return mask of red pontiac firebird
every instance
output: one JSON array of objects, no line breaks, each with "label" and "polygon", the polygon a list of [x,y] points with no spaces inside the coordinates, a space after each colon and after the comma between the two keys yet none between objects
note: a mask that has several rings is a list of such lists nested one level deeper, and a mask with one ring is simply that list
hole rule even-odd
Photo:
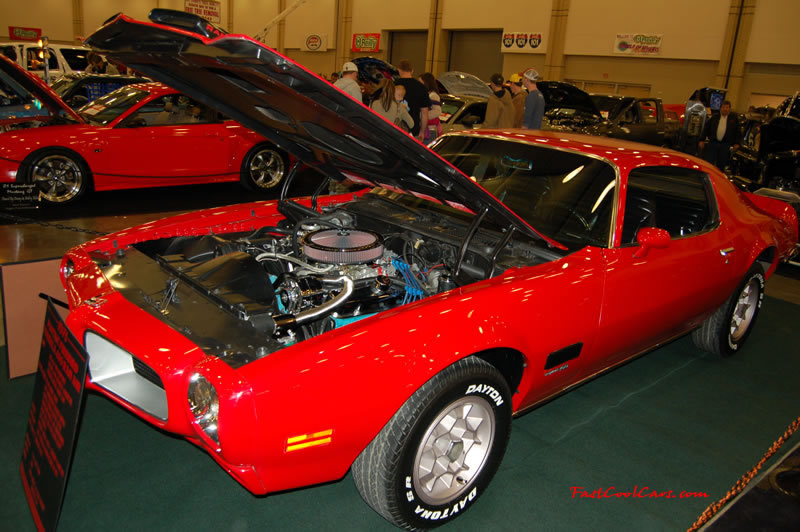
[{"label": "red pontiac firebird", "polygon": [[610,139],[515,130],[471,131],[445,135],[430,150],[323,80],[246,36],[215,35],[185,27],[186,14],[153,10],[150,24],[119,16],[91,36],[88,43],[146,75],[168,81],[190,97],[204,101],[265,136],[329,179],[369,185],[354,194],[252,203],[177,216],[104,237],[72,249],[63,259],[62,274],[71,309],[67,324],[89,354],[89,386],[146,421],[197,444],[252,493],[261,494],[339,479],[351,470],[362,498],[388,521],[405,528],[432,528],[462,515],[486,489],[505,452],[513,416],[687,332],[704,349],[725,357],[740,349],[753,327],[763,298],[765,281],[793,250],[798,237],[797,215],[787,203],[738,191],[717,169],[684,154]]},{"label": "red pontiac firebird", "polygon": [[278,185],[286,173],[288,161],[286,154],[260,135],[245,128],[203,103],[159,83],[145,83],[126,86],[104,96],[76,111],[72,110],[43,82],[0,55],[0,93],[4,94],[0,108],[0,183],[37,183],[42,201],[53,204],[64,204],[78,200],[89,190],[108,190],[236,181],[255,191],[271,189]]}]

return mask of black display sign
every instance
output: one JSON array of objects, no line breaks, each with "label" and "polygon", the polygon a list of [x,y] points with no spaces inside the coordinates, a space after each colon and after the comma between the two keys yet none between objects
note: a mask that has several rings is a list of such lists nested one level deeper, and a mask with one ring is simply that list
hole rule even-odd
[{"label": "black display sign", "polygon": [[7,210],[30,208],[37,208],[39,205],[39,190],[36,184],[30,183],[2,183],[0,186],[0,208]]},{"label": "black display sign", "polygon": [[87,356],[83,348],[70,332],[50,301],[48,301],[39,360],[20,467],[22,481],[35,524],[39,531],[54,531],[59,518],[75,442],[87,369]]}]

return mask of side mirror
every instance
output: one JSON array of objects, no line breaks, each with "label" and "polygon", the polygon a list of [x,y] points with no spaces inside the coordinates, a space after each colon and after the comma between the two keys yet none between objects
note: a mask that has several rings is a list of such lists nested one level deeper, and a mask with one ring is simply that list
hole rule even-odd
[{"label": "side mirror", "polygon": [[128,121],[125,125],[125,127],[130,128],[135,128],[146,127],[148,126],[147,122],[144,118],[138,117]]},{"label": "side mirror", "polygon": [[634,258],[642,258],[646,256],[650,249],[663,249],[669,246],[670,240],[670,235],[666,230],[658,228],[644,227],[637,231],[636,240],[640,247],[634,254]]}]

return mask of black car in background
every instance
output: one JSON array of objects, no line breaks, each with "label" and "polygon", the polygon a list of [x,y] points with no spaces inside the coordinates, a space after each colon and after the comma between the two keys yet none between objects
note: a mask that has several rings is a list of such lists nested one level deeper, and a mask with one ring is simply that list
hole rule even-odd
[{"label": "black car in background", "polygon": [[604,126],[606,130],[605,136],[624,139],[659,146],[672,147],[675,135],[680,127],[680,121],[674,113],[668,114],[660,98],[638,98],[630,96],[591,94],[591,99],[607,122]]},{"label": "black car in background", "polygon": [[152,81],[147,78],[140,76],[114,75],[83,73],[71,73],[60,77],[51,84],[51,88],[60,96],[63,101],[73,109],[77,109],[90,102],[121,87],[131,84]]},{"label": "black car in background", "polygon": [[745,130],[744,143],[732,153],[731,168],[734,181],[744,188],[752,190],[767,188],[788,192],[800,195],[800,91],[782,102],[775,111],[773,116],[762,123],[755,121]]}]

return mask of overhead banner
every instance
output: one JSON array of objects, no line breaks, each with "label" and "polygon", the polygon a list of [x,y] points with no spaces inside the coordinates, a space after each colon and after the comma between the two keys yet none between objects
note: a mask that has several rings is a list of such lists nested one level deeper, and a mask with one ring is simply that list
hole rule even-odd
[{"label": "overhead banner", "polygon": [[510,53],[508,52],[525,53],[536,53],[534,52],[544,53],[542,46],[542,33],[518,32],[504,32],[501,44],[501,52]]},{"label": "overhead banner", "polygon": [[42,34],[42,29],[40,28],[19,27],[13,26],[8,26],[9,35],[9,39],[13,40],[34,41],[38,41]]},{"label": "overhead banner", "polygon": [[378,52],[380,49],[380,33],[355,33],[353,35],[351,51],[355,52],[370,53]]},{"label": "overhead banner", "polygon": [[638,33],[636,34],[616,34],[614,49],[614,53],[632,55],[660,55],[663,35],[661,34],[648,34]]},{"label": "overhead banner", "polygon": [[213,23],[219,24],[221,21],[221,11],[220,2],[212,0],[184,0],[184,11],[201,17]]}]

